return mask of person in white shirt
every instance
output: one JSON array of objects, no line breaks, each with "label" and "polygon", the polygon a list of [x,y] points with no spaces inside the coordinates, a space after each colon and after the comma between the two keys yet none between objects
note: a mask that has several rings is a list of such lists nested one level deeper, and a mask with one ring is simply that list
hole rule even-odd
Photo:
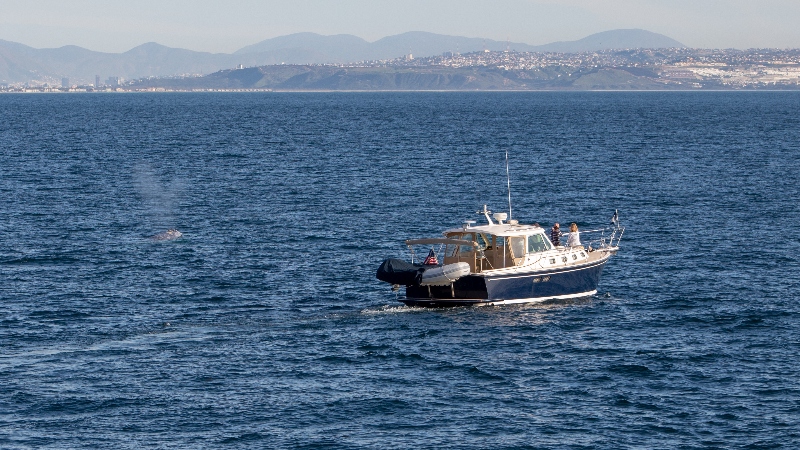
[{"label": "person in white shirt", "polygon": [[568,236],[567,243],[567,247],[581,246],[580,238],[578,228],[576,223],[572,223],[570,226],[570,232]]}]

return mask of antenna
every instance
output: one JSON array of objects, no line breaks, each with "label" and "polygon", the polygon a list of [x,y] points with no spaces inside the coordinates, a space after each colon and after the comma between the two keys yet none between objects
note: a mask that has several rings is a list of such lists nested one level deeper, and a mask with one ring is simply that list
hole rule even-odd
[{"label": "antenna", "polygon": [[511,195],[510,186],[509,160],[508,157],[508,149],[506,149],[505,152],[506,165],[507,179],[508,200],[509,208],[509,222],[512,218]]}]

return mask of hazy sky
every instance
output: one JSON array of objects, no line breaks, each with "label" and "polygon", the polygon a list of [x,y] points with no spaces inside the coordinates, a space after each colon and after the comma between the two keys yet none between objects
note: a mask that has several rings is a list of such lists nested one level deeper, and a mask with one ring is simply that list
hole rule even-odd
[{"label": "hazy sky", "polygon": [[38,48],[55,47],[72,44],[99,51],[122,52],[146,42],[154,41],[167,46],[214,52],[230,52],[268,38],[304,31],[326,34],[353,34],[369,41],[408,31],[420,31],[521,42],[536,45],[562,40],[575,40],[596,32],[622,28],[639,28],[667,35],[689,46],[709,48],[800,47],[800,0],[409,0],[264,0],[132,0],[128,1],[70,0],[1,0],[0,5],[0,39],[15,41]]}]

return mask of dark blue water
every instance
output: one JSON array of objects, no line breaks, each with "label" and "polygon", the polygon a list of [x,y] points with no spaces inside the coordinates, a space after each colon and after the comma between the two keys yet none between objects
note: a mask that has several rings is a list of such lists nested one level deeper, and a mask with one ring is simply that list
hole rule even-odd
[{"label": "dark blue water", "polygon": [[[800,448],[800,303],[798,275],[800,207],[800,94],[790,93],[441,93],[277,94],[2,95],[0,104],[0,448],[439,448]],[[404,238],[431,237],[470,218],[485,203],[499,211],[506,204],[504,152],[509,149],[515,218],[528,222],[576,221],[583,228],[606,225],[615,208],[627,228],[620,253],[606,268],[597,296],[577,301],[507,307],[428,310],[403,307],[373,273],[384,257],[405,255]],[[148,238],[171,227],[185,233],[179,241],[155,242]]]}]

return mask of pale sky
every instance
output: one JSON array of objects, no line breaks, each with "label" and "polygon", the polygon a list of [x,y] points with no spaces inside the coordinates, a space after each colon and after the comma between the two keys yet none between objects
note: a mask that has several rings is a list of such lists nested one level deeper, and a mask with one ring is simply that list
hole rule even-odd
[{"label": "pale sky", "polygon": [[230,52],[265,39],[303,31],[325,34],[352,34],[370,41],[408,31],[420,31],[540,45],[556,41],[576,40],[597,32],[623,28],[638,28],[666,35],[691,47],[743,49],[757,47],[800,48],[800,0],[394,0],[264,0],[130,0],[126,1],[72,0],[0,0],[0,39],[18,42],[37,48],[49,48],[72,44],[98,51],[122,52],[146,42],[157,42],[166,46],[213,52]]}]

